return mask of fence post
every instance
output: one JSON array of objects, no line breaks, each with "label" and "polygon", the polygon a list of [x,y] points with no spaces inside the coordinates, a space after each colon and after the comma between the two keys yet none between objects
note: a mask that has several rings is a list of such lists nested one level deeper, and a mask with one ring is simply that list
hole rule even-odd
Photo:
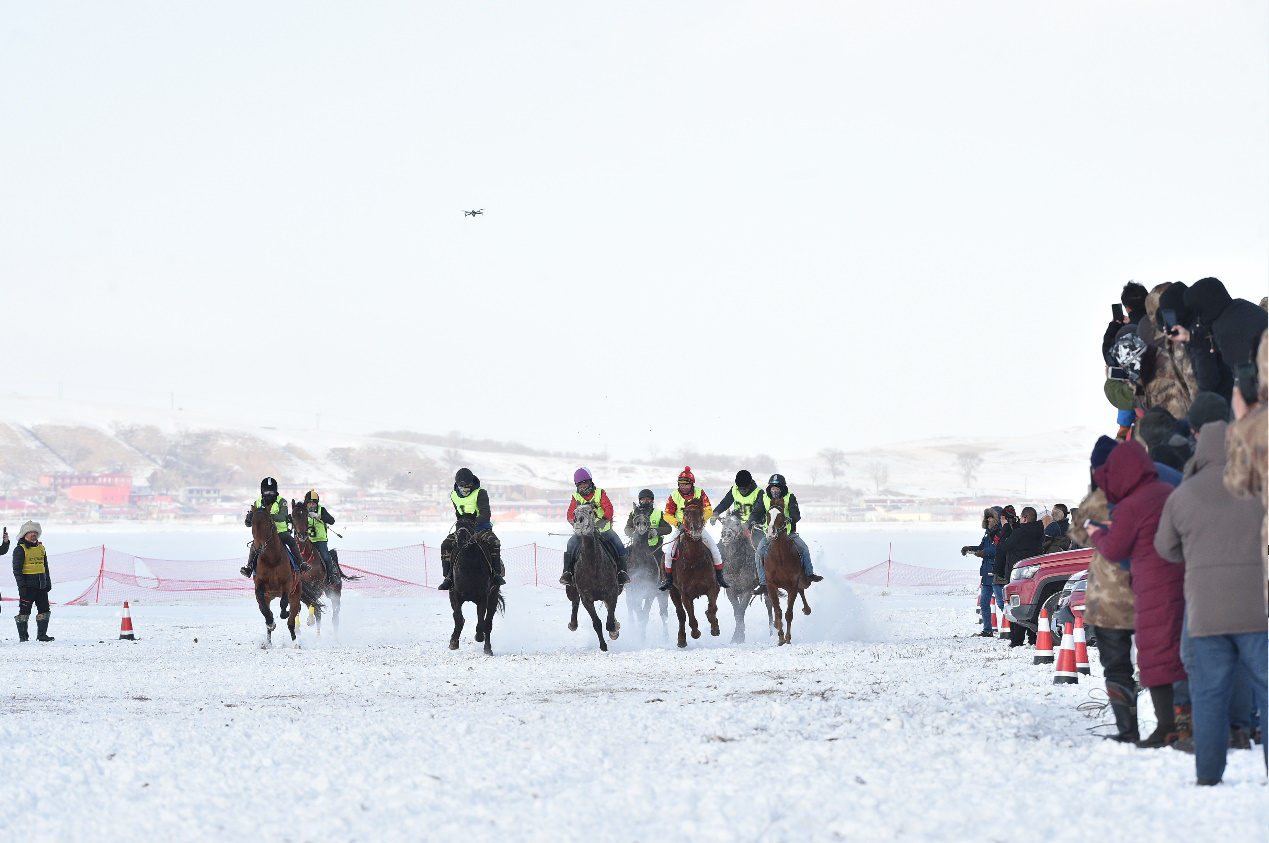
[{"label": "fence post", "polygon": [[892,558],[893,544],[890,542],[889,547],[887,565],[887,587],[891,587],[891,573],[893,561]]},{"label": "fence post", "polygon": [[422,544],[424,574],[423,577],[423,586],[427,588],[428,576],[428,556],[426,543]]},{"label": "fence post", "polygon": [[534,561],[535,583],[535,587],[539,587],[538,553],[538,547],[535,541],[533,544]]},{"label": "fence post", "polygon": [[102,547],[101,560],[96,586],[96,591],[94,603],[100,604],[100,595],[102,584],[104,577],[104,568],[106,547],[103,543]]}]

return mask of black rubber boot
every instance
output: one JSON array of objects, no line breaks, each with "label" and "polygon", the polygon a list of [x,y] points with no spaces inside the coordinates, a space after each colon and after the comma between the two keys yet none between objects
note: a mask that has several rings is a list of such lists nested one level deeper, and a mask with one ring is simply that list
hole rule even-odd
[{"label": "black rubber boot", "polygon": [[337,564],[332,557],[326,566],[327,578],[327,582],[332,585],[338,584],[341,580]]},{"label": "black rubber boot", "polygon": [[766,594],[767,588],[765,583],[757,584],[751,593],[756,596],[760,596]]},{"label": "black rubber boot", "polygon": [[20,642],[25,642],[29,640],[28,619],[29,615],[19,615],[14,617]]},{"label": "black rubber boot", "polygon": [[663,591],[668,591],[673,585],[673,578],[672,571],[666,573],[666,578],[663,583],[658,586],[658,590]]},{"label": "black rubber boot", "polygon": [[1171,684],[1165,684],[1151,687],[1150,693],[1157,720],[1157,726],[1149,736],[1136,742],[1138,748],[1160,748],[1176,742],[1179,737],[1176,730],[1175,716],[1173,704],[1173,688]]},{"label": "black rubber boot", "polygon": [[452,575],[452,562],[446,557],[442,555],[442,564],[443,580],[438,586],[438,590],[451,590],[453,586]]},{"label": "black rubber boot", "polygon": [[813,583],[818,582],[823,580],[823,576],[814,573],[810,573],[812,574],[807,575],[809,581]]},{"label": "black rubber boot", "polygon": [[42,617],[37,614],[37,641],[50,642],[56,639],[47,635],[49,620],[47,615]]},{"label": "black rubber boot", "polygon": [[730,587],[724,578],[722,569],[718,568],[715,569],[716,581],[719,587],[724,589]]},{"label": "black rubber boot", "polygon": [[626,569],[626,563],[624,558],[619,558],[617,562],[618,569],[617,574],[619,584],[624,585],[631,581]]},{"label": "black rubber boot", "polygon": [[250,551],[248,563],[240,569],[240,573],[245,577],[250,578],[254,576],[255,568],[258,555],[258,552],[254,545],[253,545]]},{"label": "black rubber boot", "polygon": [[573,571],[575,560],[572,554],[565,552],[563,555],[563,571],[559,579],[560,584],[571,585],[573,581]]},{"label": "black rubber boot", "polygon": [[500,552],[495,552],[491,560],[493,581],[497,585],[501,586],[506,584],[505,575],[505,568],[500,556]]},{"label": "black rubber boot", "polygon": [[1133,690],[1111,682],[1106,681],[1106,689],[1110,705],[1114,715],[1118,731],[1116,735],[1107,736],[1113,740],[1125,743],[1136,743],[1139,739],[1136,703],[1136,695]]}]

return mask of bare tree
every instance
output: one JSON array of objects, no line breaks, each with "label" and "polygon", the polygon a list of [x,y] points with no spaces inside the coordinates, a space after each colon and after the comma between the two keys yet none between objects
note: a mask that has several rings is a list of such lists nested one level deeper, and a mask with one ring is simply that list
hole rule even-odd
[{"label": "bare tree", "polygon": [[846,464],[845,460],[846,454],[839,449],[834,449],[828,448],[820,451],[818,455],[828,468],[833,479],[836,480],[840,469],[844,468]]},{"label": "bare tree", "polygon": [[876,492],[880,493],[882,489],[889,481],[889,473],[888,466],[879,462],[871,462],[867,470],[874,483]]},{"label": "bare tree", "polygon": [[970,452],[964,452],[957,455],[958,466],[967,488],[972,488],[979,469],[983,463],[983,459],[979,454]]}]

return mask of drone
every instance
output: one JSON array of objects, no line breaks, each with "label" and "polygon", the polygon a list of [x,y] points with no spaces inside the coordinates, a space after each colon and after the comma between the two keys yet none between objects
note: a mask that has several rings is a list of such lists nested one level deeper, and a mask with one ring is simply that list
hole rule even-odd
[{"label": "drone", "polygon": [[483,214],[483,209],[479,209],[477,210],[467,210],[463,212],[465,216],[474,216]]}]

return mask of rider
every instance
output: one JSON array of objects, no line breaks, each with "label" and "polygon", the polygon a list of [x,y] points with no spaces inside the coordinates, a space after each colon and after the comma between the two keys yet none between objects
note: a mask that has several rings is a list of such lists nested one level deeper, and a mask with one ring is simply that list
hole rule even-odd
[{"label": "rider", "polygon": [[312,545],[325,567],[328,583],[337,584],[341,581],[341,574],[337,560],[328,548],[327,526],[335,524],[335,518],[320,502],[320,497],[314,488],[306,493],[304,498],[308,517],[307,532]]},{"label": "rider", "polygon": [[[280,538],[291,554],[293,564],[301,572],[306,572],[312,568],[308,563],[304,562],[300,554],[293,535],[290,531],[291,521],[291,514],[288,508],[279,497],[277,480],[271,477],[266,477],[261,481],[260,488],[261,496],[254,502],[254,508],[265,509],[271,514]],[[249,578],[254,575],[257,558],[261,549],[253,543],[248,563],[239,570],[242,575]],[[245,525],[250,529],[252,517],[250,509],[245,517]]]},{"label": "rider", "polygon": [[[675,526],[680,526],[683,519],[684,509],[689,500],[698,500],[702,502],[704,519],[709,519],[714,512],[707,494],[695,485],[695,479],[689,465],[677,477],[677,488],[672,492],[664,508],[664,518]],[[730,587],[723,578],[723,564],[720,551],[708,531],[702,531],[702,537],[713,558],[717,582],[720,588]],[[672,564],[681,532],[669,543],[669,551],[665,556],[666,580],[658,588],[664,592],[673,585]]]},{"label": "rider", "polygon": [[[800,556],[804,573],[811,582],[821,581],[823,577],[814,573],[809,549],[802,538],[796,531],[797,524],[800,519],[800,510],[795,495],[789,493],[787,483],[783,475],[774,473],[770,478],[759,502],[755,507],[751,515],[751,523],[760,529],[765,523],[772,499],[785,498],[785,529],[796,547]],[[755,550],[758,584],[755,588],[754,594],[763,594],[766,590],[764,562],[770,539],[763,528],[763,535]]]},{"label": "rider", "polygon": [[664,537],[672,532],[673,528],[668,520],[664,518],[661,510],[655,508],[654,503],[655,497],[652,491],[648,489],[642,489],[638,494],[638,503],[628,516],[627,523],[624,529],[625,534],[631,538],[632,542],[641,539],[635,533],[634,519],[636,514],[641,513],[648,517],[650,530],[646,538],[655,558],[659,564],[664,564]]},{"label": "rider", "polygon": [[[477,523],[476,541],[483,546],[492,569],[493,579],[497,585],[505,585],[505,572],[500,553],[500,542],[492,530],[490,505],[487,491],[480,487],[479,480],[470,469],[463,467],[456,472],[454,485],[450,497],[457,517],[474,516]],[[453,528],[441,545],[443,581],[438,585],[438,590],[449,590],[453,587],[452,572],[452,559],[457,543]]]},{"label": "rider", "polygon": [[[595,509],[597,518],[595,524],[598,536],[608,547],[615,557],[618,570],[618,582],[624,584],[629,582],[625,560],[626,548],[612,528],[613,507],[604,490],[595,486],[592,476],[587,468],[581,467],[574,472],[575,491],[566,514],[567,520],[571,523],[578,505],[587,505]],[[572,584],[577,549],[582,537],[575,533],[568,541],[564,555],[564,569],[559,581],[564,585]]]},{"label": "rider", "polygon": [[719,505],[715,510],[711,519],[711,523],[716,523],[722,515],[734,506],[734,514],[739,517],[742,524],[747,525],[750,520],[753,510],[761,493],[749,471],[741,470],[735,475],[735,483],[721,501]]}]

